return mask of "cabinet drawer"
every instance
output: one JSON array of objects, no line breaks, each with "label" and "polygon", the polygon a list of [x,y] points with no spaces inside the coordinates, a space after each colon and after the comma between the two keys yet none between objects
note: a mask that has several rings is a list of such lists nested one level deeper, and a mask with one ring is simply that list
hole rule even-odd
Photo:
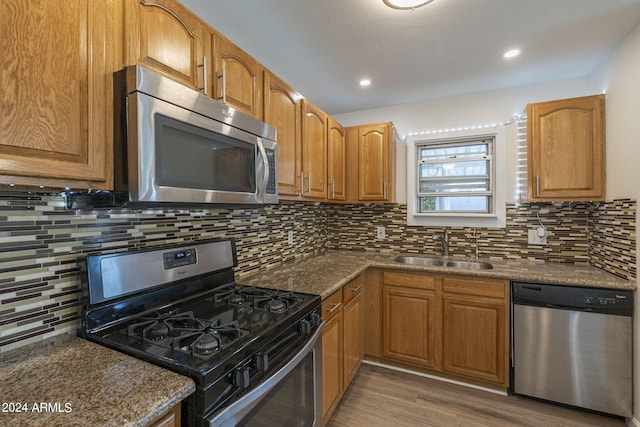
[{"label": "cabinet drawer", "polygon": [[398,286],[423,289],[435,289],[435,284],[436,280],[435,276],[430,275],[398,272],[391,272],[387,271],[383,273],[383,283],[386,285]]},{"label": "cabinet drawer", "polygon": [[498,298],[503,299],[506,297],[506,281],[491,281],[472,278],[452,277],[443,277],[443,291],[446,293],[454,293],[481,296]]},{"label": "cabinet drawer", "polygon": [[343,300],[342,295],[342,289],[335,292],[330,296],[322,302],[322,313],[321,317],[325,320],[330,319],[341,311],[342,304]]},{"label": "cabinet drawer", "polygon": [[345,304],[349,302],[352,298],[361,293],[362,289],[361,290],[362,284],[361,277],[359,276],[343,286],[343,300]]}]

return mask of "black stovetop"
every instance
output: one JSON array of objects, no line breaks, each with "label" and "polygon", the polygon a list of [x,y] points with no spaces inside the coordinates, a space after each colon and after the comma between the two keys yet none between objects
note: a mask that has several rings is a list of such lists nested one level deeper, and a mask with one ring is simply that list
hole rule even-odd
[{"label": "black stovetop", "polygon": [[[229,363],[234,355],[242,357],[258,350],[260,341],[269,340],[275,335],[285,330],[320,304],[320,297],[315,295],[244,286],[231,283],[186,300],[157,309],[148,311],[90,334],[90,338],[153,362],[160,363],[175,370],[189,374],[196,379],[205,376],[222,364]],[[118,307],[127,313],[128,308]]]}]

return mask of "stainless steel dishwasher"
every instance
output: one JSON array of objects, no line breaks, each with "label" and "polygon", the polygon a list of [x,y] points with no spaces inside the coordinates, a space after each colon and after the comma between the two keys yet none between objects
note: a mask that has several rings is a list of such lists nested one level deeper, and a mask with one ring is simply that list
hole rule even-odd
[{"label": "stainless steel dishwasher", "polygon": [[516,282],[512,282],[512,393],[519,394],[615,415],[628,417],[632,416],[632,323],[633,301],[632,292],[615,290]]}]

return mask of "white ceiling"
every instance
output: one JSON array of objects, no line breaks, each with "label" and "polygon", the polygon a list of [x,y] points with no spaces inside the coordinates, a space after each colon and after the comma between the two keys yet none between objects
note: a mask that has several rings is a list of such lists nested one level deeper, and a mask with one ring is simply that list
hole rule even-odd
[{"label": "white ceiling", "polygon": [[[468,93],[588,76],[640,21],[640,0],[434,0],[431,4],[412,11],[391,10],[380,0],[180,0],[183,4],[331,115]],[[502,59],[503,51],[515,47],[523,49],[519,57],[509,60]],[[358,80],[369,77],[373,83],[366,89],[359,87]]]}]

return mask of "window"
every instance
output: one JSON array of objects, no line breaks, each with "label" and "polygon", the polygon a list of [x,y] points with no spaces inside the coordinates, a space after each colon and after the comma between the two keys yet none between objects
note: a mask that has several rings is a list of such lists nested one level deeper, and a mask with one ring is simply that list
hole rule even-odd
[{"label": "window", "polygon": [[478,129],[448,131],[425,135],[411,135],[407,141],[407,225],[481,227],[506,227],[506,211],[505,192],[506,188],[505,129],[503,125],[495,125],[487,132],[480,134]]},{"label": "window", "polygon": [[490,214],[494,212],[494,170],[493,165],[494,137],[487,137],[480,139],[424,142],[416,144],[417,178],[418,213],[449,212]]}]

